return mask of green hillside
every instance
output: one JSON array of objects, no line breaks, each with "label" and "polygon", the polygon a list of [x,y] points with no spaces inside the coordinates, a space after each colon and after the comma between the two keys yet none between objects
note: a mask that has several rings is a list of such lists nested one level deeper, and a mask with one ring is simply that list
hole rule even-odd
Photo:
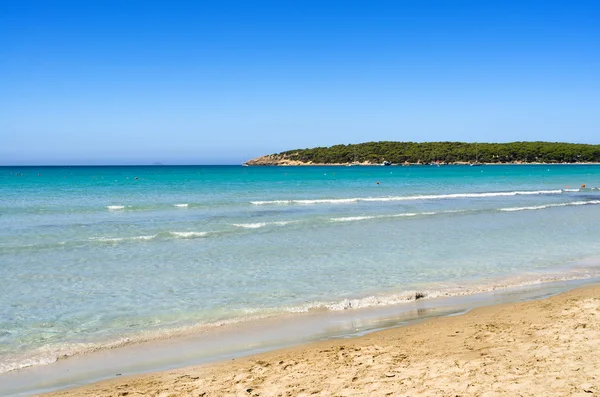
[{"label": "green hillside", "polygon": [[600,162],[600,145],[542,142],[481,143],[449,142],[428,142],[424,143],[406,142],[383,141],[305,149],[292,150],[269,156],[273,159],[278,159],[325,164],[358,162],[379,163],[386,161],[394,163],[430,163],[438,161],[445,163],[473,162],[477,160],[482,163],[538,162],[555,163]]}]

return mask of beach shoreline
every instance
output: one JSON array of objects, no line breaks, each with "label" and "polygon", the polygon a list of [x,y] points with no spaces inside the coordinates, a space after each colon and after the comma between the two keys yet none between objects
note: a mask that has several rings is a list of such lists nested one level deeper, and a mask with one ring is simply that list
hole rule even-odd
[{"label": "beach shoreline", "polygon": [[[548,290],[548,282],[586,278],[570,285],[590,283],[600,275],[596,227],[600,221],[598,187],[570,189],[585,182],[593,183],[597,167],[544,166],[492,167],[480,173],[467,166],[445,167],[417,167],[400,172],[383,167],[333,173],[323,168],[289,170],[224,167],[55,168],[41,170],[42,177],[14,179],[2,186],[8,198],[18,188],[27,188],[28,199],[11,208],[2,220],[10,232],[3,244],[4,318],[13,319],[1,331],[0,396],[21,396],[54,391],[119,377],[215,363],[326,339],[349,338],[434,317],[457,314],[478,306],[525,299],[539,299],[562,289]],[[510,288],[522,286],[533,294],[518,297]]]},{"label": "beach shoreline", "polygon": [[545,299],[488,306],[474,309],[463,315],[427,319],[419,323],[375,332],[355,338],[331,339],[282,349],[218,363],[145,374],[121,377],[73,389],[44,394],[49,397],[134,395],[169,396],[207,395],[384,395],[390,392],[425,395],[491,395],[520,393],[526,395],[553,393],[574,395],[600,392],[600,359],[589,354],[600,347],[600,283],[563,292]]}]

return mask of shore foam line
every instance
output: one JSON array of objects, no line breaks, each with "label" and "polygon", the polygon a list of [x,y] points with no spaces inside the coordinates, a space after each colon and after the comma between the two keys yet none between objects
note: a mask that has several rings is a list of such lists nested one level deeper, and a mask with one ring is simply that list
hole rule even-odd
[{"label": "shore foam line", "polygon": [[394,294],[378,296],[374,295],[355,299],[345,299],[333,302],[311,302],[298,306],[286,307],[285,311],[292,313],[302,313],[314,310],[340,311],[354,309],[361,309],[373,307],[389,306],[411,302],[422,299],[429,299],[449,297],[468,296],[509,289],[561,281],[584,280],[600,276],[600,271],[596,270],[595,272],[590,271],[580,274],[572,275],[534,276],[525,280],[517,278],[508,279],[504,282],[492,283],[488,285],[476,286],[468,288],[458,287],[453,287],[445,289],[433,290],[412,290]]},{"label": "shore foam line", "polygon": [[301,199],[279,200],[257,201],[251,201],[251,205],[302,205],[325,204],[346,204],[360,202],[378,202],[401,201],[424,200],[450,199],[467,198],[483,198],[528,195],[545,195],[560,194],[564,191],[560,189],[554,190],[521,191],[501,192],[462,193],[441,194],[437,195],[392,196],[386,197],[362,197],[335,199]]},{"label": "shore foam line", "polygon": [[531,210],[540,210],[549,208],[562,207],[573,206],[592,205],[596,205],[600,204],[600,200],[592,200],[588,201],[580,201],[565,203],[560,203],[541,205],[534,206],[514,207],[502,208],[498,211],[509,212],[513,212]]},{"label": "shore foam line", "polygon": [[437,290],[408,290],[392,294],[377,296],[373,295],[359,298],[327,302],[321,301],[308,302],[300,305],[277,308],[249,308],[243,311],[243,315],[217,321],[157,330],[152,331],[144,330],[120,336],[111,341],[96,343],[91,342],[87,343],[66,342],[55,346],[46,346],[24,354],[7,356],[0,364],[0,374],[24,368],[51,364],[63,359],[148,342],[197,335],[209,329],[225,326],[234,326],[253,321],[258,321],[283,315],[319,311],[342,311],[398,305],[410,303],[422,299],[447,298],[462,296],[468,296],[513,288],[529,286],[561,281],[584,280],[600,276],[600,271],[587,270],[572,274],[541,276],[531,276],[527,278],[514,277],[481,286],[444,288]]}]

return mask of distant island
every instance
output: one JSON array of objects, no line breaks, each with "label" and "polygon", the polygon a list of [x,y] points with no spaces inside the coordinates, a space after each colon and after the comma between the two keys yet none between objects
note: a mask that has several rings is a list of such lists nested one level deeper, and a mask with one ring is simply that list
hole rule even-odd
[{"label": "distant island", "polygon": [[421,143],[409,142],[381,141],[354,144],[291,150],[275,154],[266,155],[250,160],[243,164],[251,166],[269,165],[280,166],[324,165],[386,165],[471,164],[572,163],[600,163],[600,145],[548,142],[477,143],[455,142],[427,142]]}]

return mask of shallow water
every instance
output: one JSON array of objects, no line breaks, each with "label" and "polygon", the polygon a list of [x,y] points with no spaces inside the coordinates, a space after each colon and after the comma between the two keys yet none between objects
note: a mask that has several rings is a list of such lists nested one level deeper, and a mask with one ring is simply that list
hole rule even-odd
[{"label": "shallow water", "polygon": [[511,166],[311,167],[162,167],[0,167],[0,372],[54,362],[59,358],[140,341],[194,334],[205,327],[314,310],[336,311],[397,304],[413,300],[417,291],[429,298],[472,294],[510,286],[565,279],[587,278],[598,275],[600,203],[600,165],[515,165]]}]

